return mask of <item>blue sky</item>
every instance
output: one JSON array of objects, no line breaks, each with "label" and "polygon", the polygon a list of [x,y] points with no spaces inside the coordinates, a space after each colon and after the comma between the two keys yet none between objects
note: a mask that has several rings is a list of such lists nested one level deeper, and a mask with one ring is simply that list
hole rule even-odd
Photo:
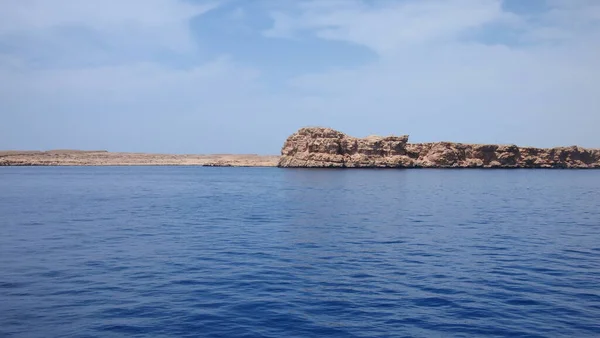
[{"label": "blue sky", "polygon": [[276,154],[287,136],[302,126],[328,126],[355,136],[409,134],[411,142],[450,141],[477,143],[511,143],[544,147],[575,144],[600,148],[600,1],[594,0],[102,0],[21,0],[0,2],[0,149],[47,149],[64,148],[181,153],[253,153]]}]

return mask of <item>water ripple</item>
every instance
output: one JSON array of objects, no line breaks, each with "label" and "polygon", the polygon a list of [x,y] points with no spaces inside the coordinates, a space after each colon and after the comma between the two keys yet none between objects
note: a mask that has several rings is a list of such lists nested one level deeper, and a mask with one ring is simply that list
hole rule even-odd
[{"label": "water ripple", "polygon": [[169,337],[482,337],[600,337],[600,175],[594,171],[446,171],[292,170],[240,168],[0,168],[0,337],[111,337],[134,336]]}]

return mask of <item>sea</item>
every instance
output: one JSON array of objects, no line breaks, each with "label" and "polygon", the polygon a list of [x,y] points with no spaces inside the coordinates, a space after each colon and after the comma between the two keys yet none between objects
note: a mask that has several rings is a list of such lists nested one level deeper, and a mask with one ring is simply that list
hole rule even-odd
[{"label": "sea", "polygon": [[389,170],[172,167],[1,167],[0,172],[0,337],[600,337],[600,170],[531,170],[425,169]]}]

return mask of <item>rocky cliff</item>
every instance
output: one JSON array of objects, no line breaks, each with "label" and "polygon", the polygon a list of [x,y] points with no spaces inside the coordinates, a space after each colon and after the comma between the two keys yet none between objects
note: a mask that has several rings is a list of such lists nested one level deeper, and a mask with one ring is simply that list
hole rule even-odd
[{"label": "rocky cliff", "polygon": [[543,148],[521,147],[513,145],[496,145],[466,144],[445,142],[409,144],[407,135],[401,136],[355,138],[329,128],[302,128],[287,139],[282,149],[282,154],[278,166],[285,167],[322,168],[327,167],[352,168],[600,168],[600,149],[585,149],[577,146],[542,149]]}]

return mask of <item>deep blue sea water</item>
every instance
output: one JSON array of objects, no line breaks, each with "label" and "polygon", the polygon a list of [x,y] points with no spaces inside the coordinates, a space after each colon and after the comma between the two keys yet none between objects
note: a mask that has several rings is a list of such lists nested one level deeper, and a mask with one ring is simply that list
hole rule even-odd
[{"label": "deep blue sea water", "polygon": [[485,337],[600,337],[600,171],[556,170],[305,170],[260,168],[140,167],[29,167],[0,169],[0,337]]}]

